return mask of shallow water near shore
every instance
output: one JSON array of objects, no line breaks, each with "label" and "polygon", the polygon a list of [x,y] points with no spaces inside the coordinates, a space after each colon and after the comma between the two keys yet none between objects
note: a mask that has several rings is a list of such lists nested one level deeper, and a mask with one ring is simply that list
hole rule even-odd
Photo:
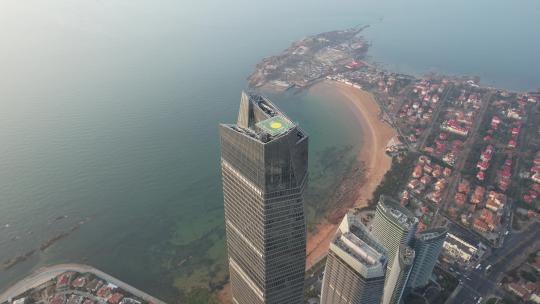
[{"label": "shallow water near shore", "polygon": [[[245,0],[235,0],[224,5],[217,1],[146,1],[91,1],[74,3],[66,0],[39,2],[5,0],[0,5],[0,65],[0,198],[0,262],[37,249],[29,259],[0,274],[0,290],[38,267],[55,263],[74,262],[90,264],[164,300],[172,302],[186,289],[199,286],[218,287],[226,277],[225,251],[217,126],[218,122],[233,122],[237,112],[240,92],[246,85],[245,79],[260,59],[278,53],[294,41],[306,35],[363,24],[373,24],[364,34],[373,44],[371,57],[400,70],[420,74],[427,71],[481,75],[485,81],[516,89],[536,87],[540,82],[540,42],[532,39],[540,21],[532,16],[539,8],[538,2],[528,1],[495,5],[491,2],[449,1],[438,7],[426,0],[397,4],[393,1],[294,1],[253,2]],[[341,177],[350,167],[362,143],[354,117],[345,108],[334,105],[332,91],[318,95],[288,92],[270,96],[311,135],[310,164],[311,178],[307,201],[310,224],[327,210],[325,198],[330,197]],[[80,228],[41,251],[38,247],[81,222]],[[468,7],[464,18],[459,17],[463,7]],[[488,26],[496,17],[502,22]]]}]

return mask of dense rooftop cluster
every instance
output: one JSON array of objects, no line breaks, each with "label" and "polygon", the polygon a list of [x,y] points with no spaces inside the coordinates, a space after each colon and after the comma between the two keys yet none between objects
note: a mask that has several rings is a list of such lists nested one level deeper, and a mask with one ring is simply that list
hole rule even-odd
[{"label": "dense rooftop cluster", "polygon": [[11,303],[16,304],[37,303],[60,304],[140,304],[151,303],[138,297],[106,280],[91,273],[81,273],[73,271],[67,271],[42,284],[27,291],[23,294],[12,299]]}]

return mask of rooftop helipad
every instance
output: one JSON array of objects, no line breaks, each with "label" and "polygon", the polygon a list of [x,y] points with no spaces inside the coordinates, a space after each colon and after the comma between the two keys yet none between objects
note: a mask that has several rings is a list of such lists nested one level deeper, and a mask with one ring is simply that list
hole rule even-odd
[{"label": "rooftop helipad", "polygon": [[262,121],[258,122],[256,126],[261,129],[265,132],[273,136],[279,135],[284,133],[294,127],[292,123],[283,117],[278,115]]}]

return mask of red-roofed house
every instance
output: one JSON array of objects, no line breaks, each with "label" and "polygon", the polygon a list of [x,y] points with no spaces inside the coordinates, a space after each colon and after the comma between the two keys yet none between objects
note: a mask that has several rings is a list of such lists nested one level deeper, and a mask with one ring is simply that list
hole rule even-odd
[{"label": "red-roofed house", "polygon": [[474,220],[473,227],[476,229],[480,231],[485,232],[489,231],[489,228],[487,224],[482,220],[478,218]]},{"label": "red-roofed house", "polygon": [[63,273],[57,277],[56,287],[59,288],[67,288],[74,274],[73,272],[66,272],[64,273]]},{"label": "red-roofed house", "polygon": [[450,168],[444,168],[443,172],[443,176],[447,177],[450,176],[450,175],[452,171]]},{"label": "red-roofed house", "polygon": [[433,173],[432,171],[432,176],[436,178],[440,177],[442,174],[442,168],[439,167],[439,168],[434,169]]},{"label": "red-roofed house", "polygon": [[491,221],[492,221],[494,216],[492,212],[487,209],[482,209],[481,211],[480,218],[486,221],[486,222]]},{"label": "red-roofed house", "polygon": [[508,290],[510,291],[519,297],[525,300],[528,299],[529,295],[528,291],[522,286],[516,283],[512,283],[508,285]]},{"label": "red-roofed house", "polygon": [[456,204],[461,205],[463,205],[465,203],[466,199],[466,195],[462,193],[457,193],[456,192],[455,197]]},{"label": "red-roofed house", "polygon": [[57,294],[47,303],[52,304],[64,304],[66,302],[66,298],[65,295],[61,294]]},{"label": "red-roofed house", "polygon": [[468,193],[470,190],[470,183],[466,180],[461,180],[463,181],[459,183],[458,188],[458,192],[464,193]]},{"label": "red-roofed house", "polygon": [[531,178],[534,182],[539,183],[540,183],[540,173],[536,173],[534,174],[533,174]]},{"label": "red-roofed house", "polygon": [[526,194],[522,196],[522,198],[525,203],[530,204],[533,202],[533,198],[530,195]]},{"label": "red-roofed house", "polygon": [[479,204],[483,199],[485,191],[485,188],[481,186],[477,186],[471,198],[471,203],[474,204]]},{"label": "red-roofed house", "polygon": [[476,178],[480,181],[484,181],[485,177],[485,172],[483,171],[479,171],[476,176]]},{"label": "red-roofed house", "polygon": [[96,294],[97,296],[103,298],[107,298],[111,295],[112,291],[112,287],[111,287],[107,285],[102,287],[96,292]]},{"label": "red-roofed house", "polygon": [[431,184],[432,178],[432,177],[428,175],[424,175],[424,177],[423,175],[421,179],[420,177],[420,182],[424,184],[425,185],[429,184],[430,182]]},{"label": "red-roofed house", "polygon": [[536,283],[532,282],[526,282],[523,287],[530,293],[532,293],[537,290],[540,286]]},{"label": "red-roofed house", "polygon": [[435,190],[440,191],[444,189],[446,185],[446,183],[444,179],[440,179],[435,183],[434,188]]},{"label": "red-roofed house", "polygon": [[485,162],[489,162],[492,158],[492,152],[483,152],[481,155],[480,159]]},{"label": "red-roofed house", "polygon": [[442,140],[446,140],[447,138],[447,134],[445,133],[440,133],[439,135],[439,139]]},{"label": "red-roofed house", "polygon": [[482,161],[477,163],[477,168],[483,171],[487,170],[489,167],[489,162],[485,161]]},{"label": "red-roofed house", "polygon": [[86,278],[81,276],[82,277],[79,277],[72,282],[72,286],[76,288],[81,288],[85,286],[86,282]]},{"label": "red-roofed house", "polygon": [[116,304],[120,302],[120,301],[124,296],[122,294],[118,293],[114,293],[107,298],[108,302],[112,304]]},{"label": "red-roofed house", "polygon": [[417,165],[414,170],[412,176],[415,178],[420,178],[418,177],[422,176],[423,170],[422,171],[422,167],[421,165]]},{"label": "red-roofed house", "polygon": [[493,116],[491,123],[491,125],[495,130],[497,127],[501,122],[500,118],[497,116]]}]

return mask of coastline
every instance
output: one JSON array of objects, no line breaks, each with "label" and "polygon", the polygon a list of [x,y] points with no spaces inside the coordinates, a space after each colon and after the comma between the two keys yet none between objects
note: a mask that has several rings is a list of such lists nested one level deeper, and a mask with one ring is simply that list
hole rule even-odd
[{"label": "coastline", "polygon": [[8,287],[4,290],[0,291],[0,303],[6,302],[13,298],[18,296],[30,289],[41,285],[61,274],[68,271],[83,273],[91,273],[99,277],[99,279],[103,279],[149,302],[156,304],[164,304],[166,303],[118,279],[91,266],[80,264],[73,264],[61,264],[39,268],[31,274],[23,279]]},{"label": "coastline", "polygon": [[351,185],[344,185],[344,187],[350,187],[354,189],[345,189],[353,192],[353,196],[346,200],[329,213],[321,222],[317,224],[314,232],[308,234],[306,250],[307,257],[305,266],[309,268],[321,259],[326,253],[332,238],[343,215],[350,209],[356,207],[360,208],[366,206],[374,191],[381,181],[385,173],[391,168],[392,158],[385,153],[386,145],[391,138],[397,135],[397,131],[380,119],[380,108],[372,94],[363,90],[335,81],[324,80],[310,87],[310,91],[331,90],[340,95],[334,102],[344,102],[355,116],[362,135],[362,145],[357,157],[357,162],[362,163],[365,169],[364,177],[361,181]]}]

